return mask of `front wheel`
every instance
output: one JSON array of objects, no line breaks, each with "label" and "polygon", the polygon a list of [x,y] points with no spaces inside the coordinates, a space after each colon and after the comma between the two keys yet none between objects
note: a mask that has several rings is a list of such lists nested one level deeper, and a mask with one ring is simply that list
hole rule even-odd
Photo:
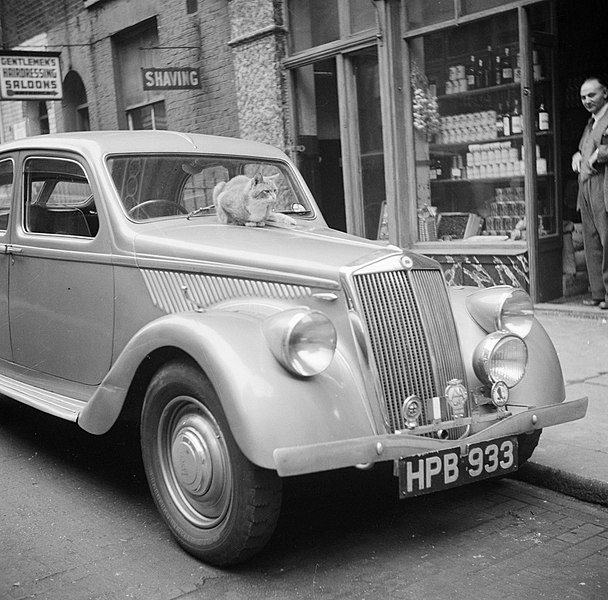
[{"label": "front wheel", "polygon": [[142,410],[141,429],[142,456],[149,487],[160,513],[180,545],[191,554],[209,563],[220,565],[239,563],[258,552],[267,542],[275,529],[281,502],[281,480],[274,472],[257,467],[242,454],[233,437],[215,390],[200,369],[186,361],[175,361],[164,366],[153,378],[146,393]]}]

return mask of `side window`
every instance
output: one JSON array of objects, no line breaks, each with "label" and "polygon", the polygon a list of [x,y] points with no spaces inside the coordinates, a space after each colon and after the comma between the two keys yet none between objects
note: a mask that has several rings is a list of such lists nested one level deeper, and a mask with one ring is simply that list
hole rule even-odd
[{"label": "side window", "polygon": [[0,231],[6,231],[10,214],[12,201],[14,176],[14,165],[12,160],[9,159],[0,161]]},{"label": "side window", "polygon": [[24,170],[25,182],[25,198],[24,227],[27,232],[82,237],[94,237],[98,230],[98,217],[90,185],[83,169],[77,162],[63,159],[47,158],[31,158],[26,161]]}]

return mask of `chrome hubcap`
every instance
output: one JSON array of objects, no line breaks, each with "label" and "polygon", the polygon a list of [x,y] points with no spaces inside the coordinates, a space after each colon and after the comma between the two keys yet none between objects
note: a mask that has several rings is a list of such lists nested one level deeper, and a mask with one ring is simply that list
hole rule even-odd
[{"label": "chrome hubcap", "polygon": [[216,526],[227,514],[230,507],[232,492],[232,474],[229,454],[223,434],[212,413],[196,400],[188,397],[178,397],[168,404],[163,411],[159,424],[159,446],[162,474],[173,501],[184,517],[197,527],[208,528]]}]

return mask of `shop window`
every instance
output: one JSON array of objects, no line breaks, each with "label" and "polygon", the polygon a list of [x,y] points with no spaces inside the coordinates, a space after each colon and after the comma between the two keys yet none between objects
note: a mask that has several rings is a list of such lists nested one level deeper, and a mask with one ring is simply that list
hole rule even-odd
[{"label": "shop window", "polygon": [[[538,215],[537,231],[539,237],[557,234],[552,93],[551,88],[551,55],[547,48],[535,47],[532,54],[534,90],[530,97],[522,95],[523,62],[519,55],[518,23],[516,10],[502,15],[414,39],[410,41],[415,142],[418,225],[419,241],[460,242],[482,246],[489,243],[504,244],[503,250],[527,239],[525,176],[535,177],[535,202]],[[534,110],[534,132],[525,131],[523,110]],[[532,139],[535,157],[525,157],[525,139]]]},{"label": "shop window", "polygon": [[455,7],[454,0],[434,0],[432,3],[427,0],[412,0],[407,2],[407,25],[408,29],[414,29],[443,22],[455,18]]},{"label": "shop window", "polygon": [[289,26],[291,37],[291,52],[298,52],[343,39],[353,34],[376,28],[376,13],[373,3],[369,0],[290,0],[288,4]]},{"label": "shop window", "polygon": [[167,122],[164,101],[162,101],[127,110],[128,126],[130,130],[152,130],[156,129],[167,130]]},{"label": "shop window", "polygon": [[289,24],[291,35],[292,52],[297,52],[337,40],[340,36],[338,13],[338,0],[290,0],[288,4]]},{"label": "shop window", "polygon": [[505,4],[505,0],[462,0],[461,8],[462,6],[462,14],[466,15],[485,10],[493,8],[500,8]]},{"label": "shop window", "polygon": [[376,13],[373,3],[368,0],[352,0],[349,4],[350,14],[350,32],[354,34],[363,31],[376,27]]}]

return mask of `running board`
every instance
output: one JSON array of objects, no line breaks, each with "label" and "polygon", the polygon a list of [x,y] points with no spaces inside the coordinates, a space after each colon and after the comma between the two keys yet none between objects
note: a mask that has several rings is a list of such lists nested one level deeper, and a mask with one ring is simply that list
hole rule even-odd
[{"label": "running board", "polygon": [[20,382],[0,374],[0,393],[18,401],[55,416],[71,421],[76,422],[80,413],[86,405],[86,402],[73,399],[73,398],[48,391],[25,383]]}]

